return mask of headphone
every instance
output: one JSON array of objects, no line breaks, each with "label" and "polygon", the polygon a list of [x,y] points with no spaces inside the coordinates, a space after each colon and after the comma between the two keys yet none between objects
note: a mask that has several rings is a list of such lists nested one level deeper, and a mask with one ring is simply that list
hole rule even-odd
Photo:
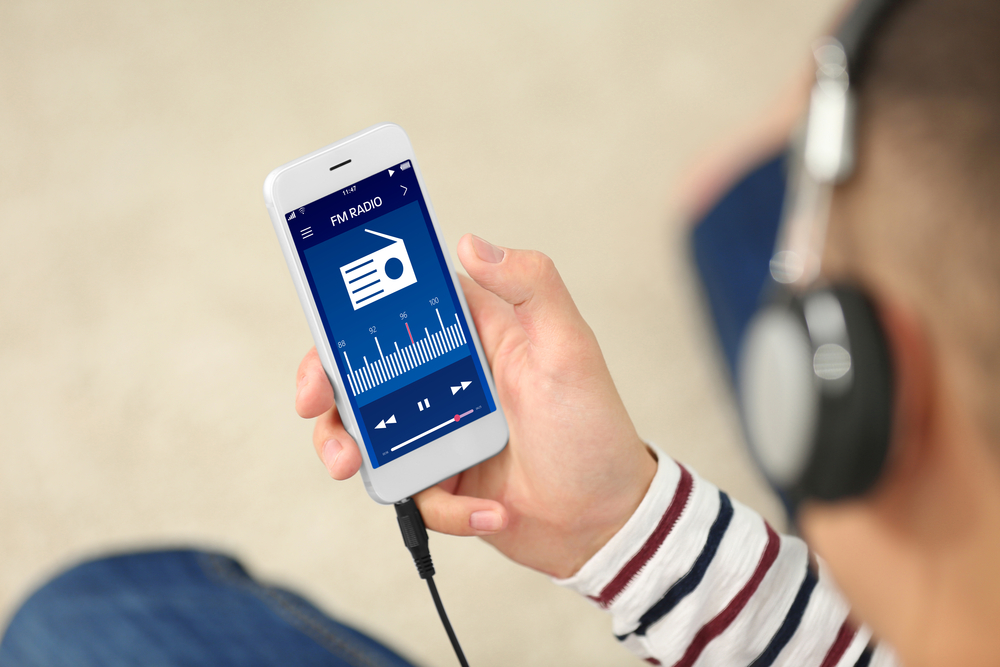
[{"label": "headphone", "polygon": [[814,50],[817,68],[804,128],[789,177],[777,248],[770,265],[771,278],[766,298],[751,320],[742,339],[738,356],[736,384],[742,420],[750,447],[762,471],[794,510],[801,501],[811,498],[830,501],[861,495],[871,489],[880,477],[888,454],[894,400],[894,376],[889,346],[871,299],[857,285],[824,283],[818,278],[833,187],[849,178],[854,170],[854,129],[855,97],[850,84],[864,72],[873,34],[904,0],[859,0],[834,37],[822,41]]}]

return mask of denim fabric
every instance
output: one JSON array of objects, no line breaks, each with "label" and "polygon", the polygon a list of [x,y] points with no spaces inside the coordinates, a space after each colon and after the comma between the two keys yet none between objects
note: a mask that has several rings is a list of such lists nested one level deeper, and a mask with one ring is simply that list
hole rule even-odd
[{"label": "denim fabric", "polygon": [[331,619],[301,597],[287,591],[258,584],[233,558],[197,551],[163,551],[116,556],[84,563],[55,578],[33,594],[14,616],[0,644],[0,667],[83,667],[141,665],[145,667],[206,666],[274,667],[280,665],[339,667],[412,667],[411,663],[373,639]]},{"label": "denim fabric", "polygon": [[728,190],[694,228],[691,235],[693,258],[731,376],[735,381],[738,351],[744,330],[760,304],[762,295],[770,281],[769,266],[779,229],[786,188],[787,154],[783,151],[759,164]]}]

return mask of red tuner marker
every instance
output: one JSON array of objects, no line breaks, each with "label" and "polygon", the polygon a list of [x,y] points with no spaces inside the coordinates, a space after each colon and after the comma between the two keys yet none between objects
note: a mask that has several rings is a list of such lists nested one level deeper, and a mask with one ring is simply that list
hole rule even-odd
[{"label": "red tuner marker", "polygon": [[461,417],[461,415],[456,414],[454,417],[454,421],[457,422],[459,422]]}]

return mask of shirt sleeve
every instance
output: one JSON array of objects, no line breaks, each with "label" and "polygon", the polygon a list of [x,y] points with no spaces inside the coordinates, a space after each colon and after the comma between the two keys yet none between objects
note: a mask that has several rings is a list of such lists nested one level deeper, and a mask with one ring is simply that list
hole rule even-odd
[{"label": "shirt sleeve", "polygon": [[799,538],[778,534],[757,514],[654,447],[659,468],[642,503],[624,527],[572,577],[555,583],[573,589],[611,614],[614,634],[627,648],[651,664],[681,667],[696,665],[765,667],[775,665],[830,667],[889,667],[898,664],[888,646],[871,644],[871,631],[850,621],[849,606],[834,586],[826,567]]}]

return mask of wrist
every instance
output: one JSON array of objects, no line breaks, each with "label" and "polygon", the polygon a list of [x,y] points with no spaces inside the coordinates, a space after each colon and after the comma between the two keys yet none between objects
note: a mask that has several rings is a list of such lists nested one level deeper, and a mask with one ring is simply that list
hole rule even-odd
[{"label": "wrist", "polygon": [[[695,478],[690,471],[672,460],[657,448],[649,446],[657,458],[657,469],[646,493],[638,507],[620,529],[588,560],[572,575],[554,582],[600,603],[606,609],[622,594],[624,587],[643,571],[648,560],[655,556],[661,562],[670,562],[671,555],[662,552],[663,547],[671,550],[678,548],[678,540],[685,541],[678,531],[660,532],[665,520],[671,528],[680,518],[689,502],[692,487]],[[668,548],[663,539],[672,534],[675,538],[672,546]],[[657,574],[646,574],[655,578]]]},{"label": "wrist", "polygon": [[601,494],[603,498],[600,502],[600,507],[589,513],[589,517],[580,516],[579,530],[576,534],[578,541],[571,555],[556,572],[549,573],[558,578],[568,578],[573,576],[605,546],[628,522],[638,509],[648,492],[658,467],[658,460],[656,452],[639,439],[637,446],[633,473],[627,477],[628,481],[613,493]]}]

